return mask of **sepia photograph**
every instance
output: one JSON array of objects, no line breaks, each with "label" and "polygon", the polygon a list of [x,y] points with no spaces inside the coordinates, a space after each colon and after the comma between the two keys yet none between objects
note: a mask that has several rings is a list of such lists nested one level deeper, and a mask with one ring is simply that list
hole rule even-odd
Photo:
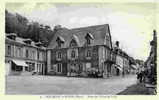
[{"label": "sepia photograph", "polygon": [[157,8],[158,4],[154,2],[146,3],[62,3],[34,2],[30,3],[20,2],[7,2],[5,5],[5,57],[5,94],[8,95],[80,95],[157,95],[157,36],[158,32],[157,27],[157,14],[159,11]]}]

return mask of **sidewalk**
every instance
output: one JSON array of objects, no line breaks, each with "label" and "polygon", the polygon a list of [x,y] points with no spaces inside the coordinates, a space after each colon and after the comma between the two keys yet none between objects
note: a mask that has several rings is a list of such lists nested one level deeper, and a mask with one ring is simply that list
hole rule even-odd
[{"label": "sidewalk", "polygon": [[117,94],[118,95],[155,95],[152,90],[153,89],[146,88],[144,84],[145,83],[138,83],[133,85],[132,85],[123,91]]}]

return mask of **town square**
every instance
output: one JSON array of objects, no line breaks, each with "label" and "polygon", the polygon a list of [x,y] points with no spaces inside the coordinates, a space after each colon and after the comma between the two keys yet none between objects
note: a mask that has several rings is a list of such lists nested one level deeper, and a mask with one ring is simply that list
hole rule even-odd
[{"label": "town square", "polygon": [[25,95],[156,95],[157,93],[157,30],[155,25],[156,17],[154,13],[155,9],[153,4],[146,3],[140,4],[108,4],[71,4],[37,3],[31,4],[21,3],[6,3],[5,16],[5,91],[6,94]]}]

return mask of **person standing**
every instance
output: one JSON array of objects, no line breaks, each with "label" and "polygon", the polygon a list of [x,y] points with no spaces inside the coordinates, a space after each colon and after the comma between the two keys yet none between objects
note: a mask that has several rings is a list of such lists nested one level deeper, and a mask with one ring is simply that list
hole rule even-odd
[{"label": "person standing", "polygon": [[136,73],[137,77],[137,84],[139,82],[139,78],[140,78],[139,72]]},{"label": "person standing", "polygon": [[143,77],[143,72],[141,70],[139,77],[140,83],[142,83]]}]

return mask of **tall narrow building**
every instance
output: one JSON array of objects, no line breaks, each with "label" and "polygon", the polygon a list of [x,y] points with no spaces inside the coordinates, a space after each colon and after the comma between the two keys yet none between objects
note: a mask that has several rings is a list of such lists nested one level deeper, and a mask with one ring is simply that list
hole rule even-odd
[{"label": "tall narrow building", "polygon": [[147,73],[148,81],[153,84],[156,84],[157,80],[157,33],[155,29],[153,32],[153,39],[150,43],[151,49],[149,56],[146,61],[145,64],[145,68]]}]

